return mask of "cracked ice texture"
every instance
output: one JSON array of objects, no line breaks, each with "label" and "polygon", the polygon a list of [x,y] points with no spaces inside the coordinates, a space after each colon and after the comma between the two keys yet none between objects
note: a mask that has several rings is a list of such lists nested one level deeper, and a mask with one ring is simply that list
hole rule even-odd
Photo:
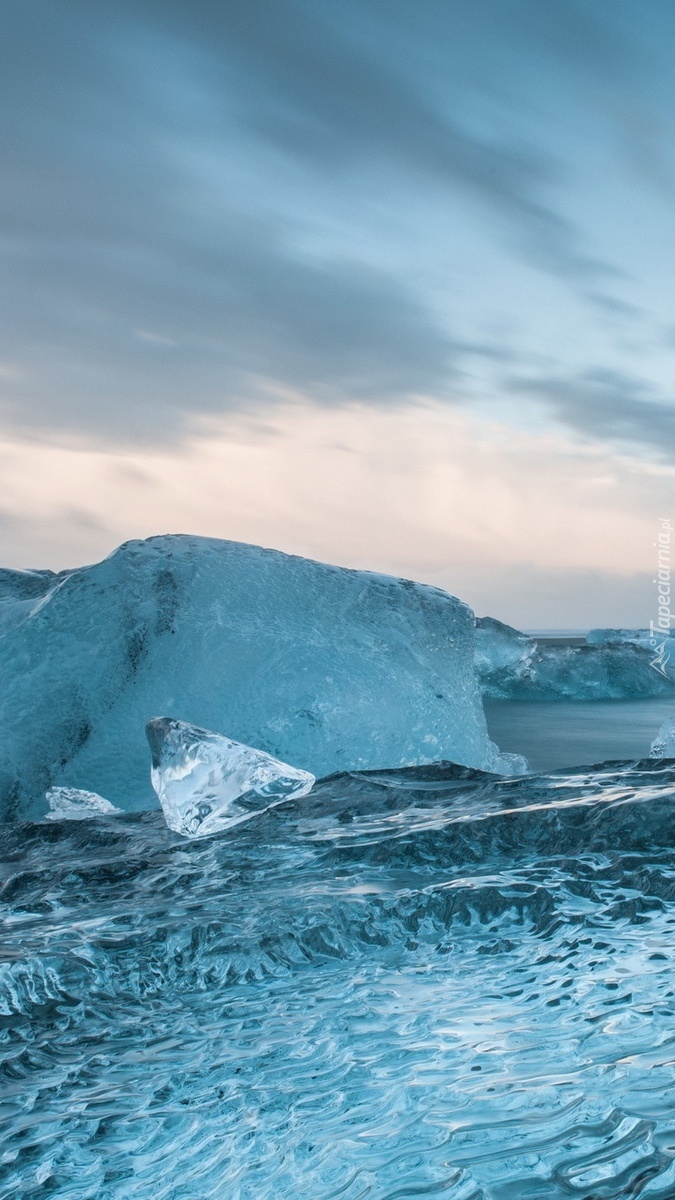
[{"label": "cracked ice texture", "polygon": [[124,544],[100,564],[56,574],[46,571],[0,572],[0,718],[4,734],[0,751],[0,811],[6,817],[41,816],[45,791],[52,786],[87,787],[129,811],[157,806],[148,776],[144,725],[157,712],[217,730],[319,776],[341,770],[404,766],[443,759],[489,770],[500,770],[498,751],[489,740],[473,665],[473,615],[467,606],[439,589],[375,573],[342,569],[249,545],[188,536],[163,536]]},{"label": "cracked ice texture", "polygon": [[155,718],[146,725],[146,732],[152,755],[151,778],[169,828],[189,838],[206,836],[228,828],[250,818],[287,798],[306,796],[316,780],[312,774],[284,763],[263,752],[216,733],[170,718]]}]

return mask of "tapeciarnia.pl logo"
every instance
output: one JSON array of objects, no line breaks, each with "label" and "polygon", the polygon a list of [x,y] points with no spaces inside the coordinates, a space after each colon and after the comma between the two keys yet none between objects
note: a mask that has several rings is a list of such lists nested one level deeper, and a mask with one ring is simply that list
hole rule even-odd
[{"label": "tapeciarnia.pl logo", "polygon": [[671,546],[672,524],[668,518],[660,518],[658,540],[653,544],[657,550],[657,577],[652,581],[657,585],[658,607],[657,622],[650,621],[650,644],[655,650],[655,655],[650,664],[656,671],[669,681],[672,681],[668,668],[669,650],[666,644],[670,636],[672,615],[670,604],[671,600]]}]

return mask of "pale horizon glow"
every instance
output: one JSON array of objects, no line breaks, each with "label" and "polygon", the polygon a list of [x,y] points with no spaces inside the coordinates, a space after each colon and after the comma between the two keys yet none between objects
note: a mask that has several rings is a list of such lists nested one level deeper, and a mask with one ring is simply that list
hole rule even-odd
[{"label": "pale horizon glow", "polygon": [[653,497],[672,490],[674,472],[552,433],[518,433],[494,421],[488,424],[432,400],[388,410],[356,405],[328,409],[295,399],[252,414],[205,420],[179,448],[105,451],[79,447],[0,441],[0,466],[5,484],[6,521],[14,544],[5,566],[64,569],[100,559],[127,539],[177,531],[245,541],[348,566],[401,575],[447,588],[478,611],[526,627],[536,626],[544,597],[549,627],[630,623],[649,621],[650,588],[654,533]]}]

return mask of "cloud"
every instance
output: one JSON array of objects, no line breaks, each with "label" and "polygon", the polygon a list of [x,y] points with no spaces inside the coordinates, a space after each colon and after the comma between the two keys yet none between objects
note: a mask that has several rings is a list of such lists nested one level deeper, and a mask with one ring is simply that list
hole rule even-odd
[{"label": "cloud", "polygon": [[115,539],[110,527],[86,509],[72,508],[66,504],[49,513],[38,515],[0,509],[0,546],[3,552],[0,567],[24,568],[29,561],[39,563],[58,560],[69,565],[80,565],[100,559],[103,547],[107,547]]},{"label": "cloud", "polygon": [[[423,390],[447,391],[456,351],[451,337],[407,280],[356,255],[306,255],[293,244],[293,231],[281,215],[253,216],[225,182],[217,187],[204,182],[183,152],[189,132],[208,136],[210,160],[236,145],[245,154],[246,135],[237,123],[219,124],[226,86],[216,79],[197,118],[186,117],[196,72],[206,59],[166,34],[160,10],[156,27],[147,27],[148,6],[124,16],[123,5],[96,4],[69,14],[33,0],[22,6],[10,1],[1,75],[14,118],[4,123],[4,300],[0,309],[8,359],[17,364],[14,374],[4,373],[0,409],[6,427],[131,439],[160,440],[178,436],[195,414],[247,404],[270,379],[276,387],[310,389],[317,400],[331,402],[357,395],[377,403]],[[200,12],[195,8],[189,26],[199,28]],[[232,9],[233,28],[244,15]]]},{"label": "cloud", "polygon": [[675,405],[654,396],[654,388],[648,380],[627,376],[615,370],[597,367],[570,379],[553,375],[530,378],[517,378],[509,381],[510,390],[517,395],[538,397],[548,405],[558,421],[588,438],[624,443],[641,450],[647,448],[661,457],[675,461]]},{"label": "cloud", "polygon": [[[398,69],[358,38],[359,23],[345,20],[353,11],[348,3],[336,22],[329,10],[301,0],[231,0],[224,6],[216,0],[194,0],[189,9],[159,0],[142,0],[142,8],[157,18],[172,12],[182,34],[213,54],[210,76],[216,90],[229,82],[228,69],[234,73],[240,101],[241,119],[247,128],[288,153],[303,158],[322,173],[361,169],[364,165],[393,164],[398,171],[423,173],[452,188],[464,188],[512,224],[526,251],[549,270],[576,278],[610,278],[621,274],[617,268],[586,252],[575,226],[540,197],[541,185],[556,178],[560,166],[549,149],[539,145],[536,150],[471,133],[446,107],[436,104],[418,77],[414,85],[405,66],[409,43],[399,30]],[[441,36],[452,41],[453,20],[446,14]],[[391,14],[383,18],[389,37],[398,36]],[[585,32],[591,23],[579,17]]]},{"label": "cloud", "polygon": [[[395,47],[392,54],[379,53],[345,13],[297,0],[194,0],[190,5],[164,0],[119,0],[58,9],[43,0],[7,0],[0,76],[5,92],[3,132],[5,300],[0,310],[6,342],[0,353],[17,364],[18,377],[1,379],[0,413],[7,428],[125,440],[178,438],[197,414],[250,404],[271,380],[277,389],[298,389],[327,404],[359,398],[378,404],[425,392],[457,399],[454,381],[466,354],[497,358],[509,351],[457,336],[404,263],[384,266],[372,260],[357,236],[339,251],[301,249],[302,222],[270,204],[263,214],[257,196],[275,191],[283,162],[307,173],[305,203],[311,213],[315,186],[348,189],[347,179],[378,175],[372,187],[386,206],[378,171],[415,189],[429,180],[479,199],[536,262],[588,290],[611,279],[613,270],[585,249],[576,228],[542,198],[558,167],[548,148],[527,148],[469,130],[456,112],[441,104],[406,65],[407,45],[393,19],[385,25]],[[200,154],[218,180],[199,173]]]},{"label": "cloud", "polygon": [[[266,383],[310,392],[316,400],[331,403],[354,396],[374,402],[395,401],[416,392],[446,393],[454,372],[455,346],[426,309],[394,276],[360,263],[303,261],[289,252],[273,229],[259,223],[221,216],[216,243],[197,234],[174,241],[169,252],[158,243],[137,246],[138,257],[119,262],[116,250],[102,247],[96,255],[80,249],[66,257],[50,246],[24,254],[4,316],[15,355],[28,365],[15,380],[6,379],[0,409],[11,426],[71,429],[122,439],[126,436],[163,440],[176,434],[187,414],[235,407],[266,393]],[[69,305],[58,304],[58,289],[74,298]],[[25,331],[27,304],[33,304],[29,335]],[[153,253],[153,270],[144,269],[148,254]]]},{"label": "cloud", "polygon": [[[512,0],[507,7],[499,0],[476,0],[484,22],[490,24],[499,40],[516,35],[519,41],[553,60],[561,60],[590,74],[593,79],[619,83],[622,87],[649,65],[649,56],[630,28],[631,0],[594,0],[592,7],[579,0],[558,0],[554,6],[543,5],[537,0]],[[645,7],[663,7],[663,15],[667,16],[667,4],[660,0],[646,0]],[[631,32],[626,33],[626,17]]]}]

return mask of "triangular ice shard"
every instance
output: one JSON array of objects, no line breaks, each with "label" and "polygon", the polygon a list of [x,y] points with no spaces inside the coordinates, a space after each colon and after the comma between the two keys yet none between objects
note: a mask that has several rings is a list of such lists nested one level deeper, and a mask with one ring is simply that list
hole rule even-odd
[{"label": "triangular ice shard", "polygon": [[152,754],[151,780],[162,806],[167,824],[172,830],[190,838],[203,837],[222,830],[249,818],[286,798],[305,796],[311,789],[316,778],[310,773],[288,765],[261,751],[213,732],[170,718],[163,717],[151,720],[145,727]]},{"label": "triangular ice shard", "polygon": [[80,820],[96,818],[100,816],[120,814],[122,810],[113,805],[106,799],[95,793],[71,787],[56,787],[51,789],[45,794],[50,810],[46,815],[47,820]]}]

